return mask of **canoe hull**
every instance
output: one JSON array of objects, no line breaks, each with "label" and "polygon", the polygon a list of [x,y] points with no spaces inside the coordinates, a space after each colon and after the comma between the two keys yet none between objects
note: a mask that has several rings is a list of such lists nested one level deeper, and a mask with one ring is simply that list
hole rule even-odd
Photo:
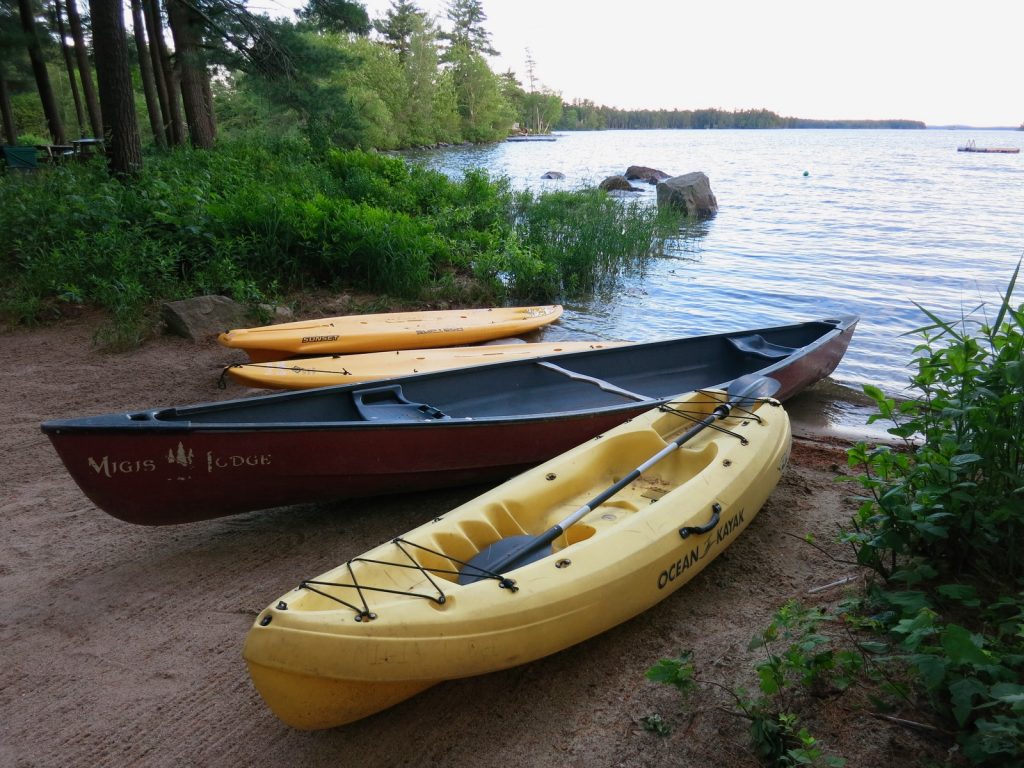
[{"label": "canoe hull", "polygon": [[225,346],[244,350],[254,363],[284,359],[296,355],[345,354],[464,345],[528,333],[558,320],[564,310],[560,305],[543,306],[432,311],[358,315],[299,321],[254,328],[234,329],[219,335],[218,341]]},{"label": "canoe hull", "polygon": [[[831,373],[845,353],[856,324],[856,317],[814,324],[813,340],[783,359],[767,360],[742,355],[710,368],[701,367],[729,335],[695,337],[702,346],[691,353],[684,339],[551,357],[560,366],[601,368],[607,355],[629,353],[628,362],[641,360],[622,381],[650,394],[651,400],[640,402],[603,392],[589,383],[540,381],[536,387],[511,388],[520,367],[541,371],[536,362],[521,361],[393,380],[409,393],[422,392],[427,404],[467,380],[467,397],[477,399],[455,418],[428,421],[372,420],[296,420],[286,415],[316,406],[324,411],[365,390],[356,385],[271,395],[217,404],[144,412],[48,422],[42,426],[72,477],[97,507],[126,522],[153,525],[185,523],[278,506],[499,481],[573,447],[685,390],[723,385],[739,376],[759,371],[781,382],[777,397],[783,401]],[[647,368],[678,353],[670,371],[645,374]],[[284,415],[268,422],[261,416],[268,407]],[[479,392],[496,393],[484,403]]]},{"label": "canoe hull", "polygon": [[419,491],[502,480],[613,427],[640,409],[511,423],[457,424],[441,429],[393,426],[375,429],[371,424],[344,430],[313,429],[220,431],[194,430],[174,434],[148,433],[99,441],[94,434],[66,434],[55,441],[59,455],[89,499],[100,508],[127,522],[156,525],[186,523],[258,509],[401,492]]},{"label": "canoe hull", "polygon": [[[730,418],[725,426],[735,434],[706,430],[568,530],[549,556],[506,574],[516,589],[504,588],[493,578],[462,586],[442,570],[502,538],[524,532],[534,535],[660,449],[693,422],[676,415],[653,410],[511,480],[472,501],[289,592],[260,613],[247,638],[244,654],[255,686],[276,715],[293,727],[311,729],[338,726],[380,711],[440,681],[488,673],[539,659],[597,635],[654,605],[693,579],[749,525],[776,485],[787,464],[791,441],[789,419],[778,404],[765,404],[756,410],[758,418]],[[433,579],[405,567],[396,575],[388,570],[389,563],[408,563],[401,549],[414,554]],[[358,581],[368,602],[362,607],[349,583]],[[373,585],[384,582],[396,593],[372,593]],[[344,606],[326,597],[332,594],[354,604]],[[679,533],[685,526],[703,529]]]}]

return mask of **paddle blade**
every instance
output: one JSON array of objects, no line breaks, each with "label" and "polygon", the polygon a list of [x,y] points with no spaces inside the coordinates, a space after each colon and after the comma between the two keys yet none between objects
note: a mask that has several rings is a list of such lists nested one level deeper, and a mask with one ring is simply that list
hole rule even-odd
[{"label": "paddle blade", "polygon": [[755,373],[740,377],[732,381],[728,386],[726,392],[728,399],[735,402],[750,401],[773,396],[781,387],[781,383],[774,379]]},{"label": "paddle blade", "polygon": [[551,544],[532,536],[522,535],[502,539],[485,548],[468,562],[459,575],[458,584],[470,584],[485,578],[492,573],[505,573],[541,559],[553,553]]}]

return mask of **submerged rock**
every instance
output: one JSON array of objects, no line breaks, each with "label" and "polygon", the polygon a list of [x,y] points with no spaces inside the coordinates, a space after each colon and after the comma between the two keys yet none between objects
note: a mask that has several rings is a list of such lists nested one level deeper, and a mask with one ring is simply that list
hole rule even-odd
[{"label": "submerged rock", "polygon": [[670,178],[669,174],[657,169],[641,166],[632,165],[626,170],[625,177],[628,180],[643,180],[650,184],[655,184],[659,182]]},{"label": "submerged rock", "polygon": [[607,177],[599,184],[599,188],[606,191],[640,191],[629,183],[625,176],[619,175]]}]

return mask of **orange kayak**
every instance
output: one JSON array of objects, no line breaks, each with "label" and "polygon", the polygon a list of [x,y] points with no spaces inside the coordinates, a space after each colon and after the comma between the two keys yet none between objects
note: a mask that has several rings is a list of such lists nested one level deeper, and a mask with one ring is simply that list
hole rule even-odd
[{"label": "orange kayak", "polygon": [[225,346],[244,350],[253,362],[263,362],[301,355],[345,354],[469,345],[480,342],[511,337],[534,330],[558,320],[564,310],[560,305],[545,306],[446,310],[357,315],[299,321],[245,329],[236,329],[220,334],[219,341]]}]

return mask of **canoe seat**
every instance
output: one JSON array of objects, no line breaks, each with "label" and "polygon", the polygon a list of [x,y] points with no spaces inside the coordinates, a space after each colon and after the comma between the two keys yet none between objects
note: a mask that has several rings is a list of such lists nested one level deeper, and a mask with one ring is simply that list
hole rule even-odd
[{"label": "canoe seat", "polygon": [[356,408],[361,417],[367,421],[378,421],[425,422],[450,419],[449,415],[432,406],[407,400],[400,384],[389,385],[357,390],[351,393]]},{"label": "canoe seat", "polygon": [[796,352],[796,348],[775,344],[767,341],[759,334],[752,334],[747,336],[728,337],[728,342],[741,353],[749,356],[766,360],[780,360],[790,356]]}]

